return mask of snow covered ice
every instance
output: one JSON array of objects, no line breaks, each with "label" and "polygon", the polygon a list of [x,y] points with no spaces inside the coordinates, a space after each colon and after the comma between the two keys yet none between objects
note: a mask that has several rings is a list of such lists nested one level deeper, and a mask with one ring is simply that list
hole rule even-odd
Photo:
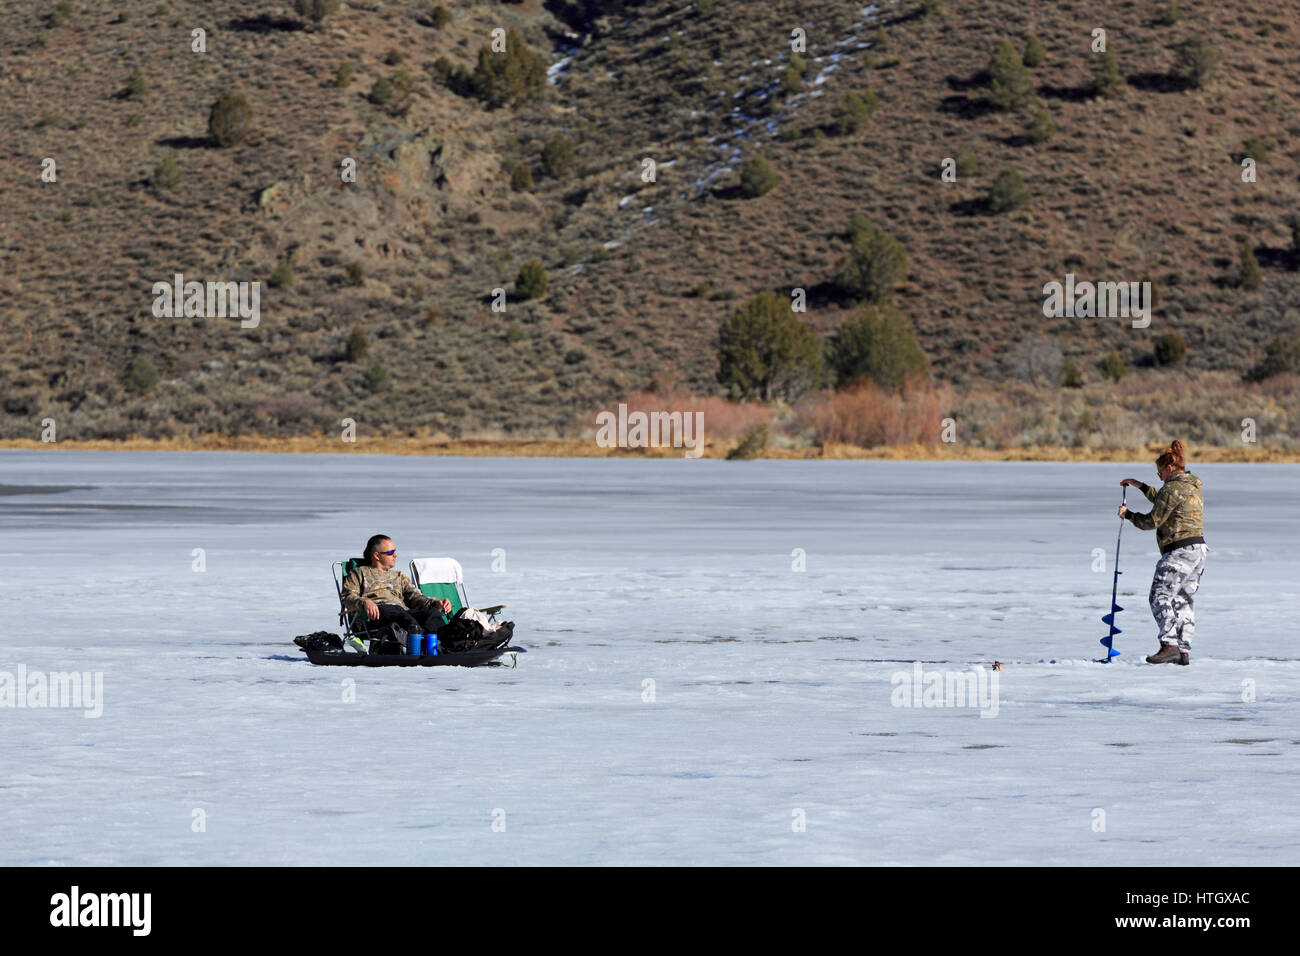
[{"label": "snow covered ice", "polygon": [[[1124,528],[1117,663],[1096,665],[1109,600],[1120,478],[1155,480],[1151,464],[490,459],[201,453],[97,453],[0,451],[0,673],[101,672],[102,717],[71,708],[2,707],[0,864],[873,864],[1300,864],[1294,805],[1300,756],[1300,668],[1295,640],[1300,469],[1292,465],[1188,465],[1206,481],[1208,559],[1190,668],[1144,664],[1157,641],[1145,598],[1156,556],[1154,535]],[[412,556],[450,554],[462,562],[471,603],[506,603],[523,653],[516,668],[342,669],[311,666],[290,639],[315,630],[339,631],[329,562],[355,554],[372,532],[392,534],[403,570]],[[999,659],[996,717],[973,707],[894,707],[895,677],[913,669],[966,673]]]}]

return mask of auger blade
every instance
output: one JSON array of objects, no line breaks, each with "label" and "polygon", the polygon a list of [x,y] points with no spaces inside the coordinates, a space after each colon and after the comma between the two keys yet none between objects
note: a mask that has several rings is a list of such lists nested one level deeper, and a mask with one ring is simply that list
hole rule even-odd
[{"label": "auger blade", "polygon": [[1102,621],[1110,626],[1113,630],[1113,634],[1122,633],[1122,630],[1116,626],[1114,613],[1113,613],[1102,616]]}]

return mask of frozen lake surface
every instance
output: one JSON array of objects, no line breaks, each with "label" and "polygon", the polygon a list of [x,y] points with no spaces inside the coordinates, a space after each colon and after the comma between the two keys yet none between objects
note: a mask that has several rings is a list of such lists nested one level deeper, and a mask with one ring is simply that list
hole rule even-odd
[{"label": "frozen lake surface", "polygon": [[[1156,481],[1152,464],[1095,464],[476,459],[211,453],[0,452],[0,674],[102,673],[102,716],[74,708],[0,707],[0,864],[1299,864],[1300,661],[1295,622],[1300,576],[1300,467],[1287,465],[1191,465],[1206,484],[1208,557],[1190,668],[1144,664],[1157,641],[1145,598],[1157,553],[1153,534],[1124,529],[1117,664],[1096,665],[1109,599],[1121,477]],[[329,562],[355,554],[375,531],[394,536],[401,569],[415,556],[450,554],[463,563],[471,603],[506,603],[524,653],[509,667],[364,670],[312,667],[290,639],[320,629],[339,632]],[[901,694],[917,660],[924,674],[984,680],[981,706],[895,706],[925,701]]]}]

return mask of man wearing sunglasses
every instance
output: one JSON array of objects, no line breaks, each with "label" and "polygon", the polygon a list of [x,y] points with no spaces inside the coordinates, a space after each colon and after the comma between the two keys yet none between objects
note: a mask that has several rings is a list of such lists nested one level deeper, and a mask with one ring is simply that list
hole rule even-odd
[{"label": "man wearing sunglasses", "polygon": [[365,563],[357,566],[344,580],[342,588],[344,610],[351,612],[364,612],[370,620],[382,625],[393,623],[409,633],[435,633],[443,623],[442,615],[451,611],[450,601],[431,598],[421,593],[402,572],[395,570],[397,552],[392,539],[384,535],[374,535],[368,541],[363,555]]}]

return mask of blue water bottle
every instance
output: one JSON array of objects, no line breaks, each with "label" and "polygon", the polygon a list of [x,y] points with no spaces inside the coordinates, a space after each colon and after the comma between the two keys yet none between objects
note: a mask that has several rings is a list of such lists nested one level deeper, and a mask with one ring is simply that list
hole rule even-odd
[{"label": "blue water bottle", "polygon": [[407,652],[409,655],[422,656],[425,635],[413,633],[408,633],[407,638]]},{"label": "blue water bottle", "polygon": [[436,633],[425,634],[426,644],[424,653],[431,656],[435,656],[439,654],[439,645]]}]

